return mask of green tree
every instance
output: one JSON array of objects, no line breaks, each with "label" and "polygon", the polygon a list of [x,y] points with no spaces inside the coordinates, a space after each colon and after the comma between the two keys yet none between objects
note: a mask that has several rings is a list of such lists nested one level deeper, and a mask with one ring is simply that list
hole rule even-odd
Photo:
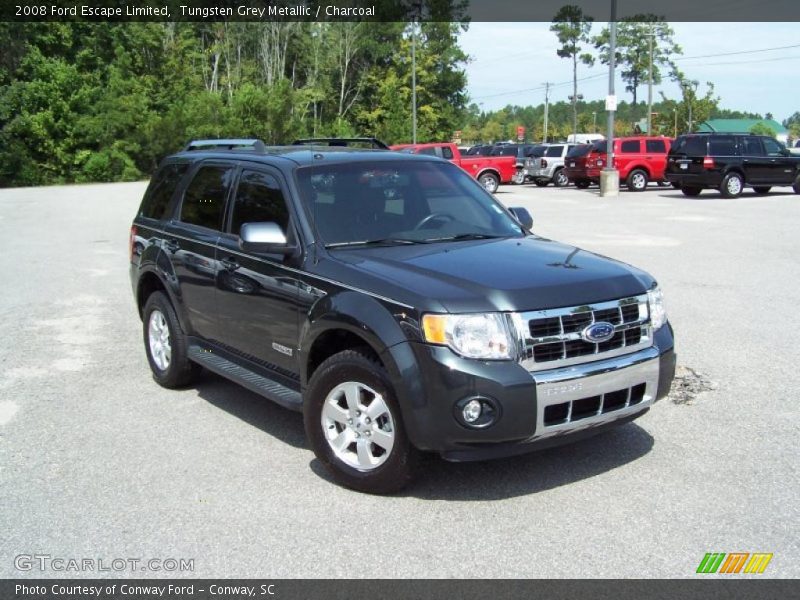
[{"label": "green tree", "polygon": [[760,122],[755,124],[749,129],[749,133],[756,135],[762,135],[769,136],[775,138],[777,133],[770,127],[766,124]]},{"label": "green tree", "polygon": [[575,5],[565,5],[555,15],[550,30],[555,33],[561,46],[557,50],[557,55],[562,58],[568,58],[572,60],[573,72],[573,90],[572,101],[573,123],[572,132],[577,134],[577,103],[578,99],[577,82],[577,66],[579,61],[583,64],[589,66],[594,65],[594,58],[591,54],[584,52],[582,44],[590,44],[590,35],[593,18],[583,14],[582,8]]},{"label": "green tree", "polygon": [[[637,104],[639,87],[648,82],[651,71],[650,51],[652,42],[652,77],[654,86],[662,82],[662,68],[674,69],[672,57],[682,53],[681,47],[674,42],[674,31],[662,17],[651,14],[640,14],[624,18],[618,23],[616,43],[616,61],[620,68],[620,76],[626,83],[626,91],[632,92],[633,105]],[[593,39],[595,47],[599,50],[600,60],[606,65],[609,61],[609,43],[610,33],[607,27]]]}]

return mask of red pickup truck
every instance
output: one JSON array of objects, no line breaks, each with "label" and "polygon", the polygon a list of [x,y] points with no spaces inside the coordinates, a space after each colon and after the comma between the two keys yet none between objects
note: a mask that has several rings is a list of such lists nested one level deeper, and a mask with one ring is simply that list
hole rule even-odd
[{"label": "red pickup truck", "polygon": [[407,153],[426,154],[446,159],[456,164],[477,179],[489,193],[494,193],[501,183],[506,184],[511,182],[516,170],[516,156],[463,156],[456,145],[452,143],[426,143],[413,145],[402,144],[391,146],[389,149]]}]

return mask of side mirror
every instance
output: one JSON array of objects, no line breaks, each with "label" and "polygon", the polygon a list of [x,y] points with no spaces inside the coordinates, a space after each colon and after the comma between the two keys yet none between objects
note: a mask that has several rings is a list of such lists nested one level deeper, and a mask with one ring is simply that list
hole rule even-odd
[{"label": "side mirror", "polygon": [[532,217],[525,207],[509,207],[508,211],[509,210],[516,219],[525,229],[530,230],[533,225],[533,221]]},{"label": "side mirror", "polygon": [[286,237],[279,225],[273,222],[243,223],[240,232],[240,237],[239,246],[243,251],[253,253],[278,254],[288,255],[292,254],[296,251],[297,247],[293,245],[289,245]]}]

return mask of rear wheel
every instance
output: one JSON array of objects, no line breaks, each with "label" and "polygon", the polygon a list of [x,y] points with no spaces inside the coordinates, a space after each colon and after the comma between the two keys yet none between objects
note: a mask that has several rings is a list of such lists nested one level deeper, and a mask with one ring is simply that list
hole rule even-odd
[{"label": "rear wheel", "polygon": [[569,184],[569,180],[565,173],[560,169],[554,173],[553,180],[555,187],[564,187]]},{"label": "rear wheel", "polygon": [[399,491],[411,480],[418,458],[418,452],[409,442],[391,383],[383,366],[375,360],[355,350],[347,350],[331,356],[317,368],[309,382],[304,410],[305,431],[316,456],[338,482],[348,487],[368,493],[385,494]]},{"label": "rear wheel", "polygon": [[536,178],[535,183],[538,187],[545,187],[549,184],[549,180],[537,179]]},{"label": "rear wheel", "polygon": [[796,194],[800,194],[800,176],[798,176],[795,180],[794,184],[793,185],[793,189]]},{"label": "rear wheel", "polygon": [[688,197],[696,197],[700,195],[702,188],[693,186],[685,186],[680,189],[684,195]]},{"label": "rear wheel", "polygon": [[156,382],[167,388],[175,388],[187,385],[193,381],[201,370],[200,366],[189,360],[186,337],[180,326],[177,316],[168,298],[161,292],[155,292],[149,296],[143,311],[143,335],[147,359]]},{"label": "rear wheel", "polygon": [[499,186],[499,178],[492,173],[483,173],[478,179],[479,183],[490,193],[495,193]]},{"label": "rear wheel", "polygon": [[589,187],[590,186],[590,182],[586,180],[578,180],[576,181],[575,182],[575,186],[580,189],[585,189]]},{"label": "rear wheel", "polygon": [[641,169],[636,169],[629,174],[626,182],[629,190],[638,192],[643,191],[646,189],[649,179],[647,173]]},{"label": "rear wheel", "polygon": [[724,177],[720,187],[720,191],[723,197],[730,198],[734,198],[739,196],[743,190],[744,184],[742,176],[735,172],[731,172]]},{"label": "rear wheel", "polygon": [[766,194],[771,190],[771,186],[754,186],[754,191],[758,194]]}]

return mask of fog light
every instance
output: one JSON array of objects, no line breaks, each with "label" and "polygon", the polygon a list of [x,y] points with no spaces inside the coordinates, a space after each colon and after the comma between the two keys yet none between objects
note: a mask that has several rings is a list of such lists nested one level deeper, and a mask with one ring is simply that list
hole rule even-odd
[{"label": "fog light", "polygon": [[477,399],[472,399],[464,406],[462,411],[465,422],[470,423],[474,423],[480,418],[482,410],[482,406],[481,402]]}]

